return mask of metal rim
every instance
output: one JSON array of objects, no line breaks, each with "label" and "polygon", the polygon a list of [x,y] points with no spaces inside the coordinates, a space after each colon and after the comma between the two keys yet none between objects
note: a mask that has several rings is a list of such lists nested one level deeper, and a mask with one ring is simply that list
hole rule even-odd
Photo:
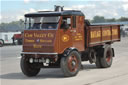
[{"label": "metal rim", "polygon": [[77,71],[78,67],[78,60],[75,55],[71,55],[68,60],[68,68],[70,72],[74,72]]},{"label": "metal rim", "polygon": [[112,58],[111,53],[111,52],[112,51],[108,50],[106,56],[106,61],[109,62],[111,61],[111,56]]}]

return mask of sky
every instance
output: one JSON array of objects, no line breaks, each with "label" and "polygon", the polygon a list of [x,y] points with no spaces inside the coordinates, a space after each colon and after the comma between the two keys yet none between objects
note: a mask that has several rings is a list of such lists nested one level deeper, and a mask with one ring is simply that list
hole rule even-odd
[{"label": "sky", "polygon": [[92,19],[95,15],[104,16],[106,18],[115,18],[117,19],[121,17],[128,17],[128,0],[0,0],[0,22],[4,22],[7,23],[12,21],[16,21],[20,19],[24,19],[24,14],[29,13],[30,13],[43,10],[54,10],[54,5],[59,5],[64,6],[64,9],[67,10],[80,10],[85,14],[85,18],[88,19]]}]

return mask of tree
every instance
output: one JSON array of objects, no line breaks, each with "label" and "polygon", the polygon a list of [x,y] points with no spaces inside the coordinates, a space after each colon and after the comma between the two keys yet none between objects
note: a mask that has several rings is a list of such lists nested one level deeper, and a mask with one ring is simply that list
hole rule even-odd
[{"label": "tree", "polygon": [[114,18],[110,19],[106,19],[106,22],[116,22],[116,19]]},{"label": "tree", "polygon": [[94,16],[92,21],[90,22],[94,23],[98,23],[111,22],[115,22],[128,21],[128,18],[126,17],[122,17],[118,19],[113,18],[109,19],[107,19],[102,16]]},{"label": "tree", "polygon": [[3,31],[20,31],[24,30],[24,25],[23,20],[18,20],[20,21],[13,21],[9,23],[1,23],[0,25],[0,29],[1,33]]},{"label": "tree", "polygon": [[118,21],[128,21],[128,18],[124,17],[122,17],[117,20]]},{"label": "tree", "polygon": [[105,18],[102,16],[94,16],[92,22],[93,23],[100,23],[105,22]]}]

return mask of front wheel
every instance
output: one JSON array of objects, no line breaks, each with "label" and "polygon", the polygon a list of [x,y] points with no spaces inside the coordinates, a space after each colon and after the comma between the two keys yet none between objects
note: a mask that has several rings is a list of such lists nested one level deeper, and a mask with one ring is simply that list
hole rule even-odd
[{"label": "front wheel", "polygon": [[29,63],[29,58],[26,57],[22,57],[21,60],[21,64],[20,62],[22,72],[27,76],[30,77],[35,76],[40,72],[40,68],[37,68],[37,64],[35,63]]},{"label": "front wheel", "polygon": [[79,71],[81,67],[81,61],[80,54],[76,51],[71,51],[68,56],[64,57],[61,58],[61,62],[60,65],[61,63],[61,68],[64,74],[64,76],[68,77],[75,76]]}]

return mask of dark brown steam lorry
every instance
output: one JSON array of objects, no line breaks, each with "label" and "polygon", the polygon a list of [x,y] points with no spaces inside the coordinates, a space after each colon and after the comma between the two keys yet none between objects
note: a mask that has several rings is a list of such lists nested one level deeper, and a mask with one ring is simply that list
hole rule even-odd
[{"label": "dark brown steam lorry", "polygon": [[113,59],[114,55],[114,50],[111,46],[111,44],[115,42],[120,41],[120,25],[90,25],[90,24],[85,18],[84,14],[80,11],[76,10],[63,10],[63,7],[57,6],[56,5],[55,11],[40,11],[36,13],[33,13],[25,14],[25,24],[26,30],[24,30],[23,41],[23,49],[21,55],[22,55],[21,62],[21,69],[23,73],[27,76],[31,77],[32,76],[36,76],[39,72],[41,68],[61,68],[64,75],[65,76],[69,77],[74,76],[78,73],[82,65],[81,62],[84,61],[88,61],[92,64],[93,63],[95,63],[98,68],[107,68],[111,66],[112,64]]}]

